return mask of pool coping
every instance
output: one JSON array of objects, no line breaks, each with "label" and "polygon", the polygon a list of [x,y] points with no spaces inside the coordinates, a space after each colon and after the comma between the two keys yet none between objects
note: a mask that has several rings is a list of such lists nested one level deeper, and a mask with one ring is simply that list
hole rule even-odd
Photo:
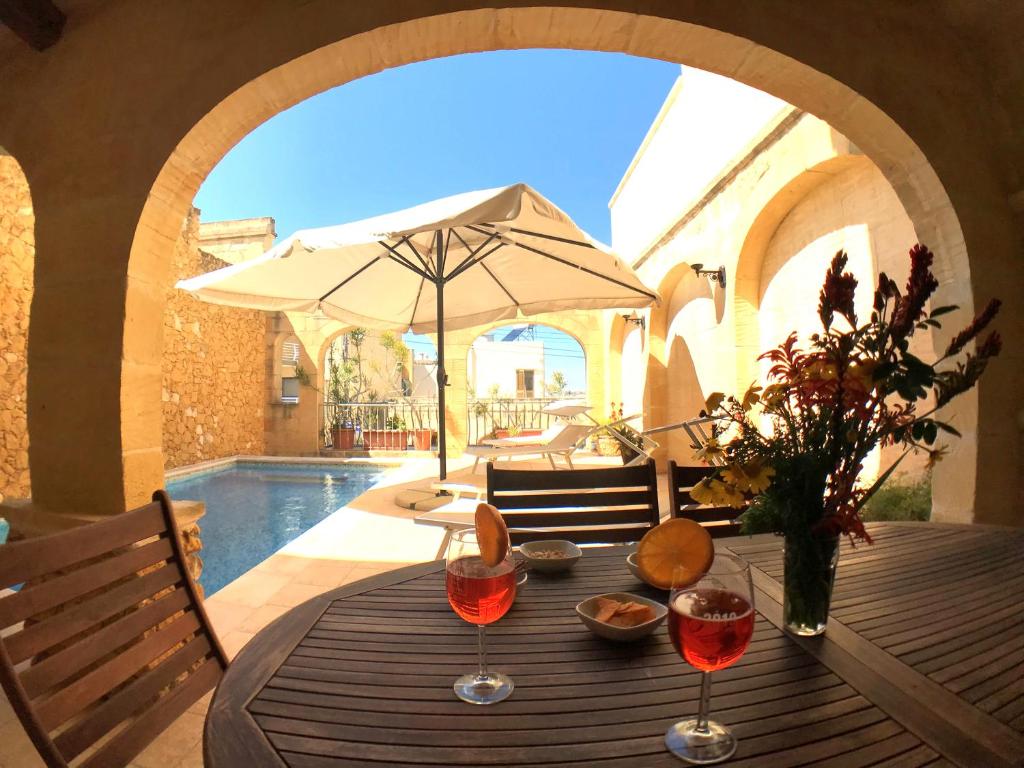
[{"label": "pool coping", "polygon": [[311,465],[343,466],[350,465],[379,466],[385,468],[396,468],[404,462],[402,457],[362,457],[340,458],[313,456],[268,456],[240,454],[228,457],[222,457],[176,468],[165,471],[164,483],[183,479],[202,476],[235,466],[241,463],[260,463],[274,465],[298,464]]}]

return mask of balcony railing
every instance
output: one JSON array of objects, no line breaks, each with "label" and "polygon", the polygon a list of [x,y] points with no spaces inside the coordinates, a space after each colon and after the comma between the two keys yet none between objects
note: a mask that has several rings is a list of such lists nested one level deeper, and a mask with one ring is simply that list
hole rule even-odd
[{"label": "balcony railing", "polygon": [[[322,441],[326,448],[341,450],[359,449],[364,450],[429,450],[436,446],[437,420],[437,401],[433,399],[419,398],[402,401],[374,403],[324,403],[324,415]],[[335,444],[332,425],[338,423],[344,428],[337,436],[341,442],[340,446]]]},{"label": "balcony railing", "polygon": [[470,444],[476,444],[498,432],[497,436],[505,436],[502,432],[514,433],[516,432],[543,431],[557,418],[549,414],[543,413],[544,409],[558,398],[475,398],[468,402],[468,439]]}]

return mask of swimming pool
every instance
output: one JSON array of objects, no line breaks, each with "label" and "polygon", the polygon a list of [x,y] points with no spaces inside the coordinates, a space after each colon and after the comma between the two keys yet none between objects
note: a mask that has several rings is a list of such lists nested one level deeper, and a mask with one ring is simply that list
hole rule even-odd
[{"label": "swimming pool", "polygon": [[243,462],[167,481],[167,491],[174,500],[200,500],[206,503],[206,514],[200,521],[204,568],[200,580],[206,594],[210,596],[372,486],[384,471],[380,466],[353,464],[307,464]]}]

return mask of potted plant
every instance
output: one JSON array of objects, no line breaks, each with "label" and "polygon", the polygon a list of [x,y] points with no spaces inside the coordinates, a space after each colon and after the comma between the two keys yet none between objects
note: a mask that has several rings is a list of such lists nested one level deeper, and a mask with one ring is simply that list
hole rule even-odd
[{"label": "potted plant", "polygon": [[[740,507],[753,496],[742,518],[744,533],[775,533],[785,538],[783,619],[788,630],[799,635],[816,635],[825,631],[838,555],[839,536],[871,542],[859,512],[910,452],[924,452],[930,469],[947,450],[938,444],[939,435],[960,436],[955,428],[934,415],[955,397],[971,389],[1002,345],[997,330],[979,337],[998,312],[1000,301],[992,300],[963,331],[953,337],[940,359],[928,364],[908,351],[915,332],[941,327],[937,318],[957,308],[945,305],[926,312],[925,306],[938,284],[930,269],[933,255],[921,244],[910,251],[910,277],[903,293],[883,272],[879,276],[870,319],[862,323],[853,306],[857,280],[844,270],[848,256],[839,251],[826,274],[818,305],[822,329],[801,348],[794,332],[784,343],[760,356],[772,364],[765,388],[752,385],[740,400],[715,393],[708,398],[705,414],[720,417],[724,425],[700,451],[701,457],[725,464],[690,492],[697,502]],[[903,448],[893,463],[868,488],[858,480],[867,455],[879,445]],[[922,404],[931,395],[934,404]]]},{"label": "potted plant", "polygon": [[396,414],[390,416],[386,419],[385,440],[385,447],[390,450],[405,450],[409,442],[409,433],[405,420]]},{"label": "potted plant", "polygon": [[[603,456],[613,456],[618,455],[622,458],[623,464],[627,464],[641,454],[630,445],[641,445],[642,437],[638,431],[624,423],[618,423],[623,417],[623,404],[619,403],[618,408],[613,401],[610,405],[610,416],[605,429],[597,433],[597,452]],[[621,436],[626,442],[618,439],[615,434]]]}]

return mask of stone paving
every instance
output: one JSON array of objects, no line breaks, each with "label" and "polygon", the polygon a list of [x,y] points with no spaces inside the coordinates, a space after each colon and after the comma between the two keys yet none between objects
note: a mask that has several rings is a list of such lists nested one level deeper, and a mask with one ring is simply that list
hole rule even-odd
[{"label": "stone paving", "polygon": [[[406,487],[427,487],[438,468],[433,459],[411,459],[389,471],[373,489],[369,490],[206,600],[205,604],[214,628],[230,657],[235,656],[256,633],[291,608],[324,591],[403,566],[437,558],[444,539],[443,529],[413,523],[416,512],[395,505],[396,492]],[[196,768],[202,766],[202,732],[210,695],[205,696],[133,761],[132,768]],[[43,765],[6,700],[0,694],[0,768],[33,768]],[[449,480],[484,486],[484,474],[471,475],[471,459],[449,461]],[[517,461],[515,465],[527,468],[548,468],[547,462]],[[608,458],[582,456],[582,464],[609,463]]]}]

